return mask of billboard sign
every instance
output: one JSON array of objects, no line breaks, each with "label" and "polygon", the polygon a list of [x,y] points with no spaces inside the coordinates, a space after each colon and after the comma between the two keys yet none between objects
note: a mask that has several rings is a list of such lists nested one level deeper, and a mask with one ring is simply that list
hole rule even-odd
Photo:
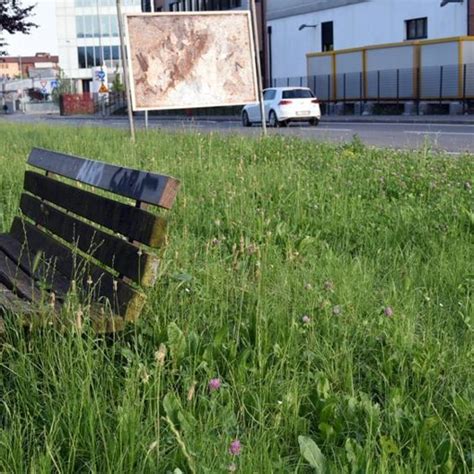
[{"label": "billboard sign", "polygon": [[126,14],[126,31],[132,102],[133,111],[242,105],[259,101],[255,60],[255,48],[252,33],[251,17],[249,11],[219,11],[215,12],[190,12],[146,14]]}]

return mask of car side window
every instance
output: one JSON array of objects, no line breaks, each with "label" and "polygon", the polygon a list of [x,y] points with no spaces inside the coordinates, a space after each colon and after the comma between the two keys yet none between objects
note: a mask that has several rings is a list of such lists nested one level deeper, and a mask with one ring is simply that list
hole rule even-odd
[{"label": "car side window", "polygon": [[266,101],[272,100],[274,99],[276,94],[276,90],[265,90],[263,96],[263,100]]}]

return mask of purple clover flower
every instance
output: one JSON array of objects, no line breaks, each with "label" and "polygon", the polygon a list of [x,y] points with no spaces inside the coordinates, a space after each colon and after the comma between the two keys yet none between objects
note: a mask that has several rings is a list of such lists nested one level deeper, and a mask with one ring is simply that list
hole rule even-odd
[{"label": "purple clover flower", "polygon": [[218,378],[214,378],[210,380],[208,384],[208,388],[211,392],[219,390],[221,387],[221,380]]},{"label": "purple clover flower", "polygon": [[232,441],[229,448],[229,452],[231,455],[236,456],[240,455],[241,453],[242,446],[240,440],[236,439]]},{"label": "purple clover flower", "polygon": [[384,308],[384,315],[389,318],[393,316],[394,312],[392,307],[390,306],[388,306]]}]

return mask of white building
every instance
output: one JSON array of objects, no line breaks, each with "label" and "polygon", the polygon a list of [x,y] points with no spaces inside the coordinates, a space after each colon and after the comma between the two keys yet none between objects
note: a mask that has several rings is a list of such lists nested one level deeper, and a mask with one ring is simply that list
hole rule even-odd
[{"label": "white building", "polygon": [[[120,44],[115,0],[56,0],[56,13],[59,59],[60,66],[68,78],[76,80],[78,92],[86,92],[90,91],[92,76],[92,68],[97,66],[106,65],[109,76],[109,82],[112,82],[115,69],[121,66]],[[141,12],[141,0],[122,0],[124,12]]]},{"label": "white building", "polygon": [[441,0],[267,0],[267,40],[270,63],[270,76],[274,79],[307,75],[307,53],[312,53],[360,47],[364,46],[421,39],[434,39],[474,34],[474,0],[450,0],[445,6],[441,7]]}]

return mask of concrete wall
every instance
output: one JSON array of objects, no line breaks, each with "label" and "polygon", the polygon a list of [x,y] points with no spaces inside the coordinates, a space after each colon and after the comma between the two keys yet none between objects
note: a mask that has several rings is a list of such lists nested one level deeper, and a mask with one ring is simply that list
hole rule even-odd
[{"label": "concrete wall", "polygon": [[[334,21],[334,49],[344,49],[384,43],[401,42],[406,40],[406,29],[405,20],[423,17],[428,17],[428,39],[467,35],[467,3],[451,3],[441,9],[439,0],[371,0],[360,2],[338,0],[314,2],[299,0],[294,0],[295,5],[284,7],[291,2],[280,0],[268,1],[268,25],[272,27],[272,78],[306,75],[306,53],[321,51],[321,22]],[[303,24],[317,24],[317,28],[308,28],[298,31],[299,26]],[[283,17],[283,12],[288,15],[300,11],[304,13]],[[337,5],[337,7],[328,8],[332,5]],[[327,6],[323,10],[322,5]]]},{"label": "concrete wall", "polygon": [[25,113],[32,114],[59,114],[59,105],[55,103],[51,102],[39,103],[25,102],[24,106],[25,108]]}]

